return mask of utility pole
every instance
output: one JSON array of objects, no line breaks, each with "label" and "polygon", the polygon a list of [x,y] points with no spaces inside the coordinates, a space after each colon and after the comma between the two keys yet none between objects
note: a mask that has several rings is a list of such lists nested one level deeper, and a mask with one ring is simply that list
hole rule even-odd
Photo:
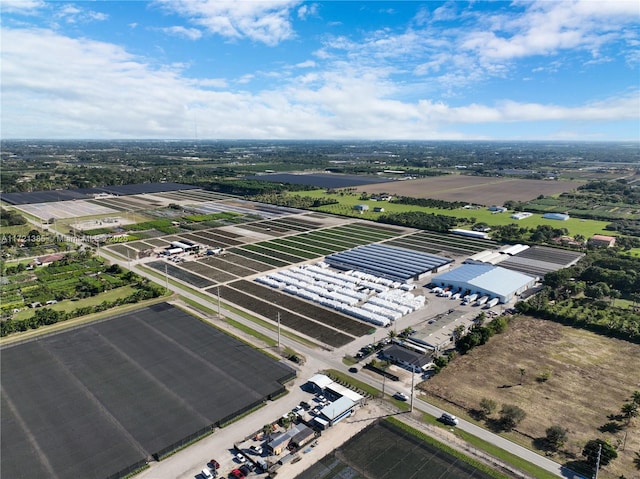
[{"label": "utility pole", "polygon": [[280,313],[278,310],[277,315],[277,346],[279,350],[280,348],[280,339],[281,335],[280,328],[281,322],[280,317]]},{"label": "utility pole", "polygon": [[412,378],[411,387],[411,391],[410,408],[410,412],[412,413],[414,409],[414,380],[415,370],[414,372],[413,367],[412,365],[412,369],[411,380]]},{"label": "utility pole", "polygon": [[598,477],[598,472],[601,458],[602,444],[599,444],[598,452],[597,456],[595,472],[594,477],[594,479],[597,479]]}]

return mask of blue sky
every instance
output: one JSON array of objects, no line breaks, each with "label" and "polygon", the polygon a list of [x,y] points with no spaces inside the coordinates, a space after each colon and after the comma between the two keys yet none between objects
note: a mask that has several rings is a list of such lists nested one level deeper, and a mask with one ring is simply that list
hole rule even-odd
[{"label": "blue sky", "polygon": [[558,0],[500,2],[372,1],[339,1],[239,0],[82,1],[1,0],[1,138],[104,139],[169,138],[178,139],[351,139],[640,140],[640,1]]}]

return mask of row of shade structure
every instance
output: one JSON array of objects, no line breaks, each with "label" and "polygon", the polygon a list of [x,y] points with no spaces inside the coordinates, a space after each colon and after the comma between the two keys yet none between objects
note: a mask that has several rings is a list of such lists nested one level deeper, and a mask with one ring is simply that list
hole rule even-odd
[{"label": "row of shade structure", "polygon": [[353,271],[340,273],[330,270],[324,262],[314,265],[297,266],[256,278],[255,281],[325,306],[378,326],[388,326],[394,321],[424,306],[426,300],[425,296],[409,293],[415,286],[411,284],[395,282],[369,274]]}]

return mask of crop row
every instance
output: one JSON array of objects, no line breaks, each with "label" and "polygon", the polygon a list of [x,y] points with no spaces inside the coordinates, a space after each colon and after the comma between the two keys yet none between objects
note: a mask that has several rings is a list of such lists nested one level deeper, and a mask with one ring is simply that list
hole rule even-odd
[{"label": "crop row", "polygon": [[[280,306],[271,302],[260,299],[228,286],[220,286],[220,294],[222,299],[231,303],[240,305],[247,310],[255,312],[268,319],[275,322],[279,313],[281,324],[333,347],[341,347],[351,342],[354,338],[344,333],[335,330],[300,315],[284,309]],[[306,315],[307,312],[313,312],[311,308],[298,311]]]}]

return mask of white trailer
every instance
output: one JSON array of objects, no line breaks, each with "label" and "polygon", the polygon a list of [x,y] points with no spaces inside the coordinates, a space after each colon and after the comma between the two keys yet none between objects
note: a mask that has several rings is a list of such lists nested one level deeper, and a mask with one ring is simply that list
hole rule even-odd
[{"label": "white trailer", "polygon": [[476,306],[480,306],[486,303],[489,299],[489,297],[487,296],[482,296],[477,300],[475,304]]},{"label": "white trailer", "polygon": [[484,309],[489,309],[495,306],[499,303],[499,298],[493,298],[487,302],[484,307]]},{"label": "white trailer", "polygon": [[470,303],[474,301],[478,298],[478,294],[475,294],[475,293],[468,296],[465,301],[468,303]]}]

